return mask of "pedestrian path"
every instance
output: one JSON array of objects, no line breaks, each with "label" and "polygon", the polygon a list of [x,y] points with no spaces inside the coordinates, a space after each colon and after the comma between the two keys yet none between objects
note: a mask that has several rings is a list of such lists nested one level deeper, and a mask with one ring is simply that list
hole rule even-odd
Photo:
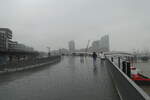
[{"label": "pedestrian path", "polygon": [[19,72],[6,75],[0,76],[1,79],[0,84],[0,100],[120,100],[120,99],[115,88],[111,79],[110,78],[108,73],[106,69],[105,62],[100,62],[98,59],[96,63],[93,63],[93,62],[92,58],[86,57],[87,58],[81,57],[64,57],[60,63],[53,65],[47,66],[46,68],[39,70],[33,70],[35,69],[29,71]]}]

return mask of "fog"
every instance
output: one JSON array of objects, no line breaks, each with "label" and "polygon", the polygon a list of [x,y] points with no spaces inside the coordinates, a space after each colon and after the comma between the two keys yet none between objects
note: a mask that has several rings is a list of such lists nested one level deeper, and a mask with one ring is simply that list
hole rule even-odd
[{"label": "fog", "polygon": [[37,50],[46,51],[48,46],[53,49],[64,48],[68,48],[68,41],[75,40],[76,48],[81,48],[86,47],[87,41],[91,39],[91,41],[100,39],[104,34],[109,34],[110,40],[111,50],[125,51],[148,49],[150,49],[150,44],[149,46],[150,40],[150,12],[149,14],[150,5],[149,7],[150,1],[148,0],[0,0],[0,27],[5,27],[10,28],[13,32],[13,40],[15,40],[30,46],[32,46]]}]

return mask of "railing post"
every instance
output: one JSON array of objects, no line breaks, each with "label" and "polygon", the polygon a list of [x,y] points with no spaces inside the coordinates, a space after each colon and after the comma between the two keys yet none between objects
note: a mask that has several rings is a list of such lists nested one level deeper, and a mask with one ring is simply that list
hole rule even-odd
[{"label": "railing post", "polygon": [[123,61],[122,64],[122,70],[125,74],[126,72],[126,61]]},{"label": "railing post", "polygon": [[120,57],[118,57],[118,66],[120,69]]},{"label": "railing post", "polygon": [[111,59],[112,63],[114,61],[112,56]]},{"label": "railing post", "polygon": [[130,66],[130,62],[127,62],[127,76],[130,77],[131,77],[131,71]]}]

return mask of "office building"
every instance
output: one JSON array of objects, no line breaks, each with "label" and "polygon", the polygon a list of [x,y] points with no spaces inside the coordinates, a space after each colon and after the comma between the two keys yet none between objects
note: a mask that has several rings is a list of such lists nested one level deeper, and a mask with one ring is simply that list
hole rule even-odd
[{"label": "office building", "polygon": [[93,41],[92,44],[92,51],[98,52],[100,48],[100,41],[98,39],[97,41]]},{"label": "office building", "polygon": [[69,40],[68,46],[69,44],[69,49],[70,53],[76,52],[75,51],[75,43],[72,39],[70,42]]},{"label": "office building", "polygon": [[100,42],[100,50],[104,52],[106,52],[110,51],[109,39],[109,35],[103,35],[105,36],[101,37]]},{"label": "office building", "polygon": [[108,52],[110,49],[109,45],[110,47],[109,42],[109,36],[108,35],[104,35],[103,38],[102,36],[100,40],[93,41],[92,44],[92,45],[89,49],[90,52]]},{"label": "office building", "polygon": [[31,47],[27,46],[23,44],[21,44],[16,41],[12,41],[12,31],[10,29],[6,28],[0,28],[0,51],[13,50],[27,51],[31,51],[35,50]]},{"label": "office building", "polygon": [[33,48],[20,43],[17,43],[15,47],[13,49],[17,50],[18,51],[30,51],[28,52],[33,51],[35,50]]},{"label": "office building", "polygon": [[12,31],[10,29],[6,28],[0,28],[0,50],[5,51],[3,50],[8,50],[9,46],[10,42],[11,44],[12,35]]}]

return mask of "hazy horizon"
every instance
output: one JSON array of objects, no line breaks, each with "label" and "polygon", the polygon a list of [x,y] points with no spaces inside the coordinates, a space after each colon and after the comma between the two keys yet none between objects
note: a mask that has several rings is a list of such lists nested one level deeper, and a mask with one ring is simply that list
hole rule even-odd
[{"label": "hazy horizon", "polygon": [[82,48],[86,47],[88,40],[99,40],[104,34],[109,34],[110,40],[110,49],[120,51],[130,51],[134,49],[137,50],[137,49],[141,50],[146,49],[150,50],[150,44],[149,46],[150,38],[150,22],[149,18],[150,16],[149,12],[150,6],[149,7],[150,1],[144,0],[86,0],[10,0],[1,0],[0,7],[1,16],[0,17],[0,27],[4,27],[9,28],[13,31],[13,40],[27,45],[32,46],[37,50],[43,51],[47,51],[47,45],[53,49],[68,48],[68,41],[75,40],[76,48]]}]

